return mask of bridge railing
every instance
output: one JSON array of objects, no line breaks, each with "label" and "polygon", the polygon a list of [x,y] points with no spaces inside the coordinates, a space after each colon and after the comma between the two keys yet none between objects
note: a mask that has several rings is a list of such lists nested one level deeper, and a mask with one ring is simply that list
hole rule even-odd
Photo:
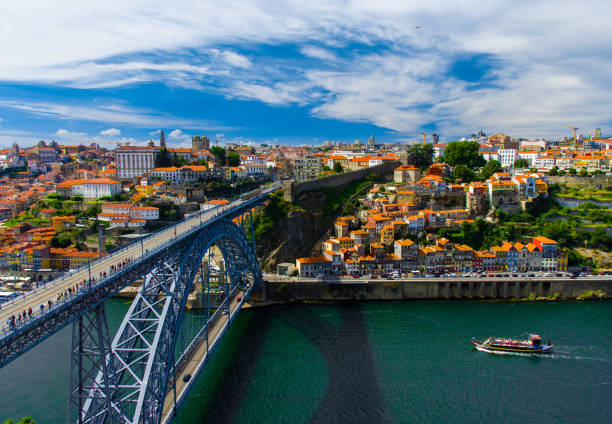
[{"label": "bridge railing", "polygon": [[[85,270],[97,264],[136,246],[139,242],[143,242],[147,239],[175,230],[180,225],[200,217],[204,214],[217,213],[199,225],[192,227],[181,233],[176,233],[176,237],[164,242],[154,250],[148,251],[146,255],[143,253],[140,260],[144,260],[156,254],[161,250],[174,243],[178,240],[188,236],[194,232],[199,231],[201,225],[207,224],[211,221],[221,218],[228,212],[232,211],[237,207],[245,204],[258,202],[260,198],[264,197],[279,188],[279,183],[265,188],[259,195],[252,198],[244,200],[240,199],[223,206],[221,205],[202,211],[181,220],[171,226],[150,234],[139,240],[131,243],[121,249],[116,251],[109,255],[100,258],[93,262],[71,271],[67,273],[62,274],[62,277],[48,283],[43,286],[31,291],[24,293],[22,297],[17,298],[3,304],[0,307],[4,307],[17,302],[23,300],[32,295],[64,281],[65,279]],[[3,323],[0,332],[0,338],[2,338],[7,334],[26,325],[39,318],[54,311],[73,299],[75,295],[85,293],[91,289],[103,284],[118,273],[123,272],[129,269],[137,263],[137,261],[130,266],[111,272],[109,271],[108,275],[94,284],[87,284],[89,290],[81,291],[75,291],[69,296],[63,297],[58,301],[52,300],[52,304],[44,307],[42,310],[38,309],[33,311],[31,315],[21,320],[13,327]],[[78,281],[75,285],[79,285]]]},{"label": "bridge railing", "polygon": [[[138,243],[142,243],[152,237],[159,236],[163,234],[174,230],[183,223],[200,217],[205,214],[211,213],[221,210],[222,213],[245,203],[251,202],[265,196],[281,187],[278,183],[262,190],[261,195],[245,200],[238,199],[226,205],[219,205],[197,213],[186,218],[181,219],[174,224],[158,231],[147,235],[134,241],[119,249],[114,251],[110,254],[99,258],[89,263],[73,269],[57,278],[47,283],[42,286],[24,293],[21,296],[4,303],[0,304],[0,308],[22,300],[29,296],[63,281],[66,278],[92,267],[99,263],[122,253],[129,249],[134,248]],[[209,221],[205,221],[201,224],[203,225]],[[217,218],[214,215],[211,219]]]},{"label": "bridge railing", "polygon": [[[235,286],[232,290],[229,297],[225,299],[223,303],[217,307],[216,311],[210,316],[205,326],[201,328],[181,355],[176,361],[178,365],[187,357],[191,354],[192,350],[199,346],[199,340],[203,338],[206,329],[213,327],[221,316],[227,305],[231,303],[236,296],[243,288],[239,286]],[[244,298],[248,297],[254,286],[253,284],[245,293]]]}]

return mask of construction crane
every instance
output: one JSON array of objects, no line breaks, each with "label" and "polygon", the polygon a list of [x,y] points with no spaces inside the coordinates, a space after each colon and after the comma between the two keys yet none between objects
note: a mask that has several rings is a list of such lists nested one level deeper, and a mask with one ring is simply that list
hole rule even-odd
[{"label": "construction crane", "polygon": [[574,126],[568,125],[566,125],[566,127],[572,129],[574,133],[574,143],[573,147],[575,148],[576,147],[577,135],[577,131],[579,128]]}]

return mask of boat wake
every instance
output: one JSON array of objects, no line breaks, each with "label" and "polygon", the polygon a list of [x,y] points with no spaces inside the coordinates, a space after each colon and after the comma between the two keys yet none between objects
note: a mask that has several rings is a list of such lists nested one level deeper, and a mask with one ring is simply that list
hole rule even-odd
[{"label": "boat wake", "polygon": [[558,352],[559,351],[548,354],[535,353],[519,352],[495,351],[480,347],[475,347],[477,350],[497,355],[504,355],[526,357],[534,357],[552,359],[580,360],[596,361],[605,362],[612,362],[612,359],[604,358],[600,358],[588,357],[576,355],[570,355]]}]

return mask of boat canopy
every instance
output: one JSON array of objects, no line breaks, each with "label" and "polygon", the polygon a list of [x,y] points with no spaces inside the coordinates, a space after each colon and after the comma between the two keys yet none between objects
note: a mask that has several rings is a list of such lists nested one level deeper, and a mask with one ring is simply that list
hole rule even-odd
[{"label": "boat canopy", "polygon": [[540,345],[541,341],[541,337],[539,335],[535,334],[528,334],[530,342],[534,345]]}]

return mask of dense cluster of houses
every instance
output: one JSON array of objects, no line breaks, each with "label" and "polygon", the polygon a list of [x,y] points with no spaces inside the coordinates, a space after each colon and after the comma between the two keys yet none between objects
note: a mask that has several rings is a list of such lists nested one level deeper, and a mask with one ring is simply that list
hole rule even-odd
[{"label": "dense cluster of houses", "polygon": [[351,237],[333,238],[325,242],[322,254],[296,259],[296,267],[301,277],[317,277],[350,275],[355,276],[373,275],[377,276],[416,273],[494,272],[563,271],[567,270],[567,253],[558,247],[556,241],[542,236],[533,238],[531,242],[525,244],[505,242],[500,246],[494,246],[487,250],[478,251],[464,244],[455,244],[445,238],[438,238],[434,243],[422,247],[408,238],[394,240],[391,249],[380,241],[369,244],[358,243],[353,233]]},{"label": "dense cluster of houses", "polygon": [[[568,171],[573,168],[577,170],[585,169],[589,172],[601,171],[606,172],[611,171],[612,153],[612,139],[597,138],[589,139],[579,139],[576,143],[571,140],[513,140],[507,135],[498,133],[487,137],[483,135],[474,139],[480,143],[479,152],[486,161],[498,160],[503,167],[512,168],[517,160],[524,159],[529,167],[533,167],[540,171],[548,171],[555,167],[561,170]],[[447,144],[435,143],[434,148],[436,157],[443,156]]]}]

